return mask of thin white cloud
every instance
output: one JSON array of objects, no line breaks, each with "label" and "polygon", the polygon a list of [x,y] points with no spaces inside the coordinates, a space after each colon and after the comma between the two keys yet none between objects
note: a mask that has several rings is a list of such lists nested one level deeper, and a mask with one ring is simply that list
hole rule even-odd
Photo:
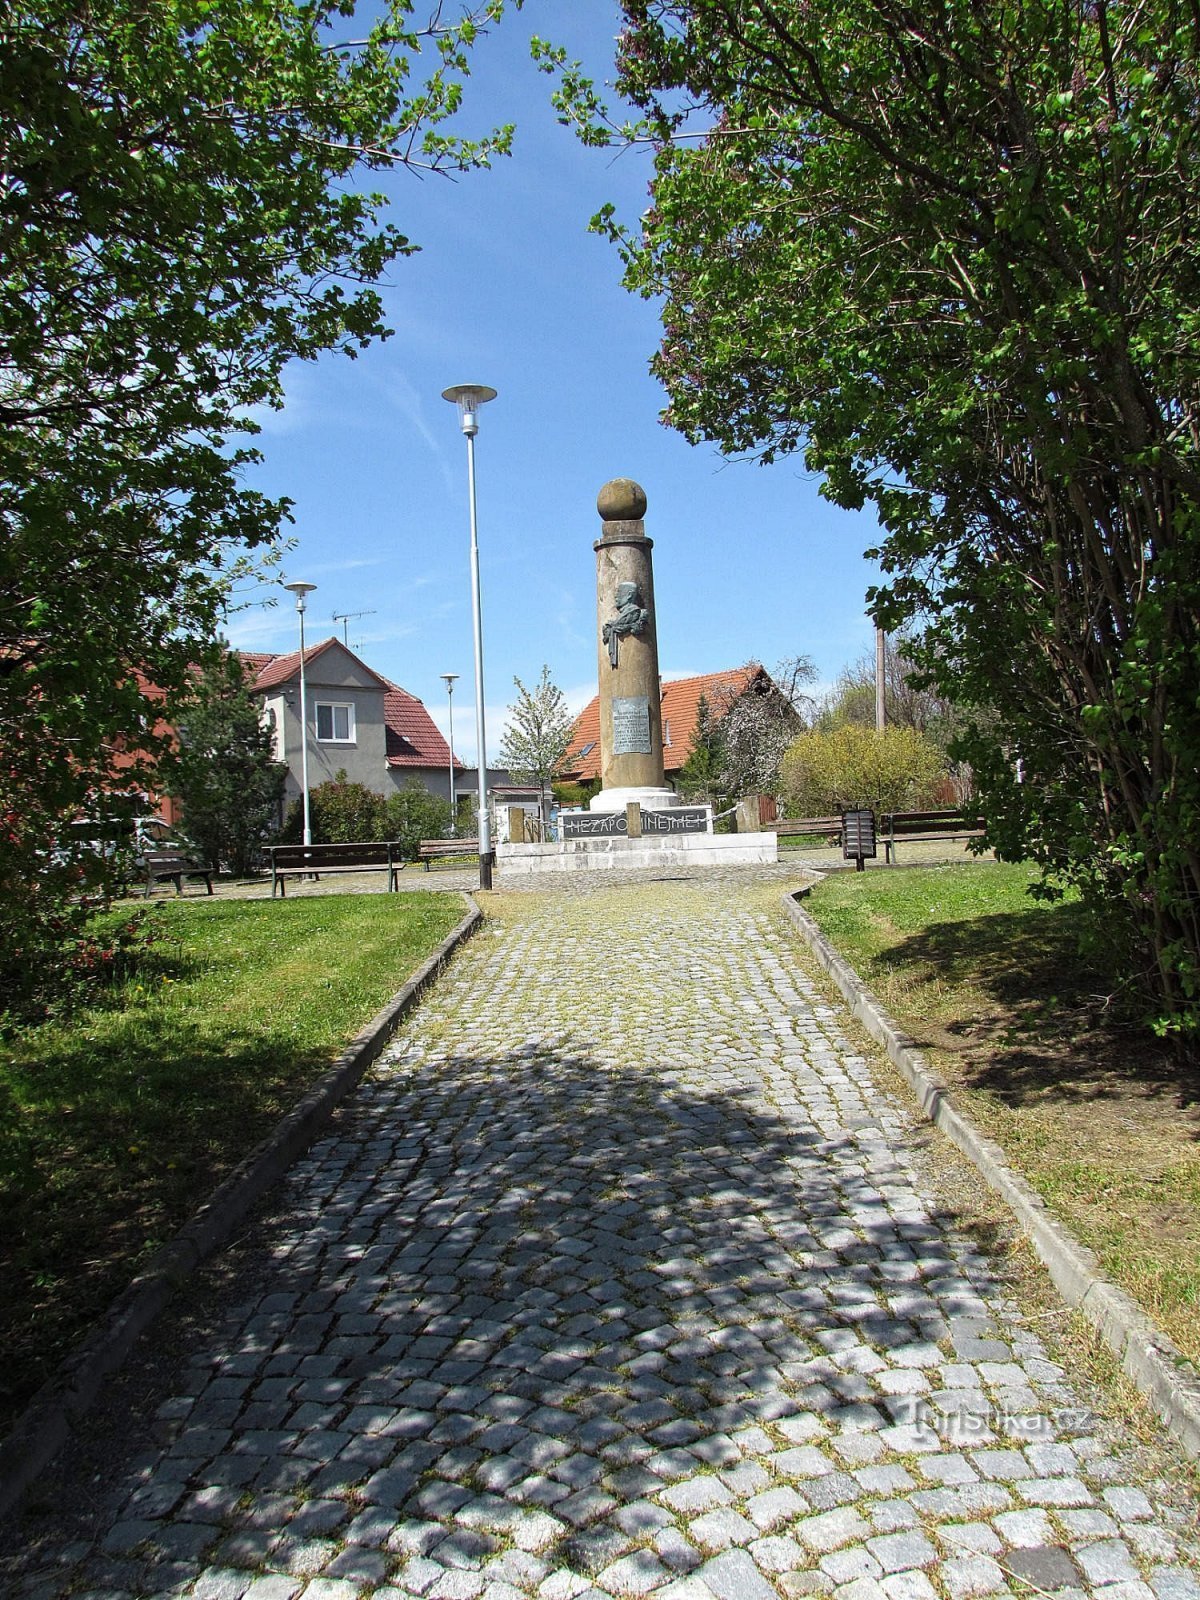
[{"label": "thin white cloud", "polygon": [[442,433],[436,430],[429,419],[426,399],[404,373],[393,367],[380,377],[379,384],[388,401],[426,445],[438,466],[447,494],[454,493],[456,483]]},{"label": "thin white cloud", "polygon": [[305,566],[306,573],[324,576],[384,565],[389,559],[383,556],[364,558],[351,558]]}]

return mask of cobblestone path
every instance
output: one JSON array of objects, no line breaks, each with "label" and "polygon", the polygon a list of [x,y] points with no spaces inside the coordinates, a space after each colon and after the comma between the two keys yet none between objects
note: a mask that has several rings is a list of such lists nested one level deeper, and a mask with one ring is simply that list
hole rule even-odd
[{"label": "cobblestone path", "polygon": [[754,1600],[828,1593],[842,1600],[937,1600],[1050,1592],[1122,1600],[1200,1600],[1176,1515],[1154,1504],[1078,1403],[1066,1378],[998,1292],[987,1262],[930,1200],[909,1156],[907,1114],[883,1098],[829,1006],[797,968],[772,887],[751,875],[507,895],[320,1146],[292,1173],[265,1228],[263,1279],[254,1298],[228,1310],[219,1339],[196,1351],[158,1415],[166,1441],[152,1457],[111,1465],[113,1516],[91,1548],[41,1549],[6,1595],[193,1596],[197,1600],[510,1600],[658,1594],[667,1600]]}]

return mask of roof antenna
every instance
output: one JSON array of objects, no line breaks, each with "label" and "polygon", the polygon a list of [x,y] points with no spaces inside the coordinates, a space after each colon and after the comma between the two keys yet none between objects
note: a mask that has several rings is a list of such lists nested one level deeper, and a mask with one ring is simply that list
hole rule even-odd
[{"label": "roof antenna", "polygon": [[343,641],[346,648],[348,648],[348,621],[377,613],[373,608],[353,613],[334,613],[332,619],[335,624],[339,621],[343,622],[344,637]]}]

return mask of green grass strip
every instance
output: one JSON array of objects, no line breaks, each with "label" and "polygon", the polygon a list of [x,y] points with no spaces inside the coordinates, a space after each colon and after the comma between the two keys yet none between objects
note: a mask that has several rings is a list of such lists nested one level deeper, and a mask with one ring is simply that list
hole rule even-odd
[{"label": "green grass strip", "polygon": [[464,915],[460,898],[431,892],[396,895],[331,895],[281,902],[219,900],[166,903],[155,909],[162,936],[131,978],[101,1006],[0,1042],[0,1277],[5,1287],[0,1315],[0,1345],[5,1351],[0,1423],[16,1411],[138,1268],[322,1073],[347,1042],[435,950]]},{"label": "green grass strip", "polygon": [[1026,892],[1038,874],[1021,865],[972,863],[828,876],[805,902],[824,932],[922,1048],[977,1126],[1000,1144],[1007,1157],[1081,1240],[1096,1251],[1107,1275],[1132,1295],[1195,1363],[1200,1364],[1200,1109],[1165,1046],[1122,1019],[1102,964],[1080,953],[1086,926],[1078,904],[1035,902]]}]

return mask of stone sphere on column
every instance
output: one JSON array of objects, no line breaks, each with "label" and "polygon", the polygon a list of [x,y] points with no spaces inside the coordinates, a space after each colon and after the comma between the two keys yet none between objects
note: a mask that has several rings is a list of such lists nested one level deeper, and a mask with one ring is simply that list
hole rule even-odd
[{"label": "stone sphere on column", "polygon": [[604,521],[635,521],[643,518],[647,507],[647,498],[641,486],[630,478],[613,478],[602,487],[597,498],[597,511]]}]

